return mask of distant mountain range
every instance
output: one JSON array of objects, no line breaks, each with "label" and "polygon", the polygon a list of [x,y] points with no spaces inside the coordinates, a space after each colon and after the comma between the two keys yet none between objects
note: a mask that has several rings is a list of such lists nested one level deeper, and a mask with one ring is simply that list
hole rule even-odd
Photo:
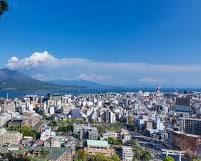
[{"label": "distant mountain range", "polygon": [[46,90],[55,89],[53,90],[60,89],[74,89],[78,88],[79,89],[84,87],[73,86],[69,85],[65,85],[59,84],[51,83],[40,81],[31,77],[30,76],[25,74],[18,71],[7,69],[0,69],[0,89],[13,90]]},{"label": "distant mountain range", "polygon": [[[14,90],[23,91],[30,90],[28,91],[35,90],[66,90],[79,89],[77,90],[84,89],[102,89],[106,90],[109,89],[109,90],[113,89],[122,91],[122,89],[127,90],[130,88],[117,87],[113,86],[102,85],[94,82],[82,80],[60,80],[46,81],[41,81],[37,80],[26,74],[22,73],[18,71],[7,69],[0,69],[0,90]],[[145,86],[144,91],[155,91],[155,88],[146,88]],[[171,88],[167,88],[162,90],[166,91],[175,91],[175,89]],[[181,87],[181,90],[188,90],[186,89],[182,89]],[[191,89],[194,90],[195,92],[195,89]]]}]

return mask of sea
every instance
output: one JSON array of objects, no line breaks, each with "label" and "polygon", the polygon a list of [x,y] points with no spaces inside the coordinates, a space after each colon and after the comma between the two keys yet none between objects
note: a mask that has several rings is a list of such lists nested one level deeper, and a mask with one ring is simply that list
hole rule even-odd
[{"label": "sea", "polygon": [[[45,96],[48,94],[71,94],[75,95],[84,94],[92,94],[111,93],[120,93],[133,92],[137,92],[141,90],[143,92],[153,92],[157,90],[154,88],[84,88],[82,89],[78,89],[60,90],[31,90],[27,91],[11,90],[0,90],[0,97],[2,98],[6,98],[7,96],[10,98],[19,98],[23,97],[27,95],[32,95]],[[181,88],[177,89],[173,88],[163,88],[159,90],[162,92],[167,92],[165,93],[176,92],[188,93],[195,92],[201,92],[201,89],[199,88]]]}]

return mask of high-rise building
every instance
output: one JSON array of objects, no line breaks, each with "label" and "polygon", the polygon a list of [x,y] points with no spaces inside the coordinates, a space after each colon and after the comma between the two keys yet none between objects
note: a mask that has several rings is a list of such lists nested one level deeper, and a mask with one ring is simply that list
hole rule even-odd
[{"label": "high-rise building", "polygon": [[111,112],[109,113],[110,123],[116,123],[116,117],[115,113]]},{"label": "high-rise building", "polygon": [[191,97],[189,96],[185,97],[177,97],[176,100],[176,105],[189,106],[191,106]]},{"label": "high-rise building", "polygon": [[156,128],[159,132],[161,129],[161,117],[160,116],[156,116]]},{"label": "high-rise building", "polygon": [[180,127],[181,131],[182,131],[188,134],[199,135],[201,135],[201,119],[191,118],[180,118]]}]

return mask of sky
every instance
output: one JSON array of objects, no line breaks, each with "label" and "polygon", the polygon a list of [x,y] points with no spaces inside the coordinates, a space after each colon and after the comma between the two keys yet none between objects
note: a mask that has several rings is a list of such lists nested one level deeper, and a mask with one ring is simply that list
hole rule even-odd
[{"label": "sky", "polygon": [[59,0],[55,1],[51,0],[9,0],[10,10],[0,20],[0,68],[8,68],[21,71],[41,80],[53,80],[57,79],[74,80],[87,80],[110,85],[135,87],[142,86],[153,86],[158,83],[161,87],[201,87],[201,0],[195,0],[191,1],[187,0],[117,0]]}]

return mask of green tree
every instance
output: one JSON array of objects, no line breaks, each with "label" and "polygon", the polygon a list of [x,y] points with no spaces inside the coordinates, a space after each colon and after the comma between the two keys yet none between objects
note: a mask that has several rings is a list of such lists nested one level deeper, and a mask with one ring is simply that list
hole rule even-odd
[{"label": "green tree", "polygon": [[144,161],[148,161],[152,159],[152,156],[150,152],[151,151],[145,150],[143,152],[143,156],[144,160],[143,158]]},{"label": "green tree", "polygon": [[70,124],[66,126],[63,126],[59,127],[58,132],[68,133],[73,131],[73,126]]},{"label": "green tree", "polygon": [[167,157],[162,160],[164,161],[175,161],[175,159],[169,156],[167,156]]},{"label": "green tree", "polygon": [[27,126],[23,126],[21,130],[21,133],[23,133],[23,136],[30,136],[34,138],[35,139],[39,138],[39,134],[35,129],[34,131],[31,127]]},{"label": "green tree", "polygon": [[58,126],[57,125],[57,122],[53,120],[49,123],[49,126],[54,127]]},{"label": "green tree", "polygon": [[20,126],[18,126],[12,125],[14,126],[10,126],[8,129],[8,130],[13,131],[20,131]]},{"label": "green tree", "polygon": [[77,151],[76,154],[76,158],[73,160],[78,161],[120,161],[120,159],[118,155],[108,156],[105,155],[101,153],[98,153],[94,155],[90,155],[83,150],[81,149]]},{"label": "green tree", "polygon": [[31,155],[28,157],[29,161],[37,161],[37,158]]},{"label": "green tree", "polygon": [[87,161],[89,157],[89,155],[83,150],[81,149],[77,151],[76,154],[77,155],[76,160],[79,161]]},{"label": "green tree", "polygon": [[134,160],[137,160],[148,161],[152,159],[152,156],[150,151],[145,149],[140,146],[136,144],[133,144],[132,146],[134,154]]},{"label": "green tree", "polygon": [[114,155],[110,157],[111,156],[106,156],[106,155],[99,153],[97,153],[97,154],[93,156],[91,160],[94,161],[120,161],[120,159],[118,155]]},{"label": "green tree", "polygon": [[120,161],[120,159],[118,155],[114,155],[110,158],[114,161]]},{"label": "green tree", "polygon": [[41,156],[44,158],[48,156],[49,152],[43,148],[41,148]]},{"label": "green tree", "polygon": [[107,138],[109,139],[107,139],[109,144],[116,145],[121,145],[121,143],[122,145],[121,140],[118,140],[114,138],[110,137]]},{"label": "green tree", "polygon": [[95,161],[111,161],[111,158],[108,157],[102,154],[98,154],[94,155],[92,160]]},{"label": "green tree", "polygon": [[112,137],[108,137],[108,139],[107,139],[109,144],[112,144],[113,145],[115,141],[116,140]]},{"label": "green tree", "polygon": [[7,0],[0,0],[0,17],[2,15],[7,11],[8,11],[9,8]]}]

